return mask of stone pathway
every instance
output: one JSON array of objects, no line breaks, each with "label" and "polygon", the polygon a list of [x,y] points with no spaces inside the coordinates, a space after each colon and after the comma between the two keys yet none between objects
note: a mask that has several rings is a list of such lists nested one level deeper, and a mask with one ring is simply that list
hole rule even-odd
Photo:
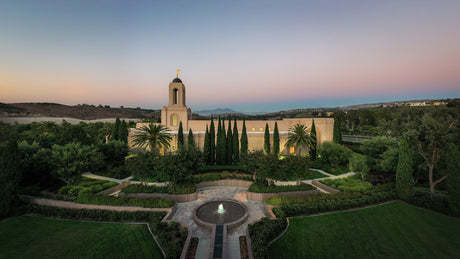
[{"label": "stone pathway", "polygon": [[255,222],[266,215],[265,214],[264,206],[262,202],[252,201],[247,199],[247,188],[231,186],[218,186],[198,189],[198,200],[184,203],[178,203],[178,210],[171,220],[179,220],[186,223],[192,231],[194,237],[198,237],[200,239],[197,251],[196,258],[209,258],[210,247],[211,231],[196,225],[192,218],[193,209],[198,205],[206,201],[216,199],[234,199],[246,205],[248,209],[249,216],[245,223],[233,229],[230,229],[227,236],[229,244],[227,258],[240,258],[239,245],[239,236],[246,234],[247,225]]},{"label": "stone pathway", "polygon": [[90,173],[83,173],[82,176],[93,179],[103,180],[108,181],[115,182],[119,184],[126,182],[132,179],[134,177],[130,176],[129,177],[122,179],[117,179],[103,176],[97,175]]}]

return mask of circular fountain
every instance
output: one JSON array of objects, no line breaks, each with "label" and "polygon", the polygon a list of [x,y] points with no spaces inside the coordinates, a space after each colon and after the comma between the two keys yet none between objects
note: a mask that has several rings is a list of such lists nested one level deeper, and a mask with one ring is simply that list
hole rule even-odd
[{"label": "circular fountain", "polygon": [[246,220],[248,216],[248,212],[247,207],[243,204],[239,202],[231,200],[212,200],[204,203],[196,207],[193,213],[193,218],[196,223],[202,227],[211,228],[215,225],[224,225],[226,224],[228,228],[232,228],[240,225]]}]

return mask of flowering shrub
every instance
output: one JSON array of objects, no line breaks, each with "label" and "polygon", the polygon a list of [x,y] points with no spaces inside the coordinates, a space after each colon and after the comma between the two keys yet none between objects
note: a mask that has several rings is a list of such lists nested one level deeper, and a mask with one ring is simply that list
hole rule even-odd
[{"label": "flowering shrub", "polygon": [[192,237],[190,243],[188,251],[186,257],[188,259],[194,259],[196,255],[197,248],[199,240],[197,237]]},{"label": "flowering shrub", "polygon": [[246,236],[240,236],[239,239],[240,249],[240,253],[241,259],[249,259],[248,249],[247,245]]}]

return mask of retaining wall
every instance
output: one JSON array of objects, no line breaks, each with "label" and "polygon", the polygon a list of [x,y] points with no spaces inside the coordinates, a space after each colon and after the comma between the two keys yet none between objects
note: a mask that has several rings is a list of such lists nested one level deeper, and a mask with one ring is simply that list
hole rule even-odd
[{"label": "retaining wall", "polygon": [[198,192],[191,193],[189,194],[174,194],[154,193],[139,193],[127,194],[120,192],[117,197],[122,197],[143,198],[150,198],[155,197],[168,198],[173,200],[179,203],[192,201],[197,200],[198,196]]},{"label": "retaining wall", "polygon": [[329,186],[319,182],[315,180],[312,180],[311,183],[312,185],[322,189],[330,193],[336,193],[340,192],[340,191],[333,188]]},{"label": "retaining wall", "polygon": [[104,195],[109,195],[118,191],[131,184],[129,181],[127,182],[125,182],[110,188],[100,192],[97,194]]},{"label": "retaining wall", "polygon": [[233,179],[225,179],[221,180],[213,181],[201,182],[194,185],[198,188],[201,188],[217,186],[236,186],[248,188],[254,182],[249,181]]},{"label": "retaining wall", "polygon": [[263,202],[267,200],[268,198],[276,196],[285,196],[302,195],[306,195],[313,194],[321,192],[320,190],[316,189],[317,190],[299,191],[286,192],[270,193],[261,193],[249,192],[248,190],[247,195],[248,199],[256,201],[261,201]]}]

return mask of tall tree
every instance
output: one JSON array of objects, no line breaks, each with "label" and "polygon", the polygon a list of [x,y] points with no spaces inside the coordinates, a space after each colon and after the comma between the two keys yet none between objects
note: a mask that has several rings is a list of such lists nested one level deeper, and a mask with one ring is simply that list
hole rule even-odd
[{"label": "tall tree", "polygon": [[222,156],[223,158],[222,149],[222,144],[223,146],[222,137],[222,125],[220,116],[219,116],[217,132],[216,150],[216,164],[222,164]]},{"label": "tall tree", "polygon": [[206,124],[205,139],[204,137],[203,155],[204,159],[206,164],[210,164],[211,162],[211,151],[210,153],[211,146],[210,139],[210,135],[208,131],[208,127]]},{"label": "tall tree", "polygon": [[151,123],[146,126],[142,126],[139,130],[143,131],[133,136],[133,142],[134,146],[144,147],[149,147],[152,151],[157,152],[163,147],[167,148],[171,147],[169,142],[173,139],[172,138],[167,131],[169,131],[169,129],[162,125]]},{"label": "tall tree", "polygon": [[314,141],[310,148],[309,155],[310,153],[310,158],[313,160],[315,160],[317,156],[317,136],[315,124],[314,120],[313,119],[312,124],[310,135]]},{"label": "tall tree", "polygon": [[333,142],[337,143],[341,143],[342,139],[341,132],[340,123],[340,119],[336,117],[337,118],[334,118],[333,135]]},{"label": "tall tree", "polygon": [[214,164],[216,160],[216,137],[214,123],[213,116],[211,116],[210,129],[209,135],[210,139],[210,158],[209,162],[210,164]]},{"label": "tall tree", "polygon": [[183,129],[182,122],[180,122],[178,132],[177,146],[179,151],[180,151],[184,150],[184,146],[185,142],[184,140]]},{"label": "tall tree", "polygon": [[116,118],[116,120],[112,133],[112,139],[117,140],[121,139],[119,137],[119,135],[121,123],[119,118]]},{"label": "tall tree", "polygon": [[234,118],[233,135],[232,133],[233,139],[233,159],[235,164],[237,164],[239,160],[239,141],[237,124],[236,117]]},{"label": "tall tree", "polygon": [[227,139],[226,138],[225,120],[226,119],[222,119],[221,134],[221,164],[226,164],[227,155],[226,148]]},{"label": "tall tree", "polygon": [[269,154],[270,152],[270,137],[268,123],[266,123],[266,125],[264,135],[264,154]]},{"label": "tall tree", "polygon": [[243,118],[242,134],[241,139],[241,156],[243,157],[247,156],[248,152],[248,139],[246,130],[245,119]]},{"label": "tall tree", "polygon": [[277,122],[275,122],[273,137],[273,153],[278,156],[280,155],[280,140],[278,128]]},{"label": "tall tree", "polygon": [[190,127],[189,132],[187,138],[187,150],[194,150],[196,147],[193,134],[192,130]]},{"label": "tall tree", "polygon": [[128,128],[128,127],[125,121],[126,120],[122,120],[119,129],[119,135],[118,133],[119,140],[123,141],[123,142],[127,143],[128,139],[128,133],[129,135]]},{"label": "tall tree", "polygon": [[449,199],[449,204],[451,208],[455,215],[460,216],[460,169],[459,171],[460,165],[460,152],[458,147],[453,143],[449,143],[446,148],[445,156],[447,164],[447,172],[449,176],[447,179],[448,195]]},{"label": "tall tree", "polygon": [[226,141],[226,163],[228,164],[232,164],[233,162],[233,140],[231,124],[231,118],[229,115],[228,127]]},{"label": "tall tree", "polygon": [[20,161],[20,157],[17,143],[16,138],[8,141],[6,145],[2,149],[0,145],[0,215],[0,219],[11,215],[19,201],[19,191],[18,191],[20,179],[21,178],[20,165],[17,161]]},{"label": "tall tree", "polygon": [[414,192],[413,167],[413,163],[411,155],[411,151],[408,144],[407,140],[403,138],[400,142],[399,151],[399,156],[396,173],[396,185],[397,191],[399,195],[402,199],[407,199],[413,196]]},{"label": "tall tree", "polygon": [[285,147],[294,147],[297,149],[299,157],[301,154],[301,149],[303,148],[307,149],[315,142],[312,138],[308,133],[306,125],[298,124],[296,124],[289,129],[287,142],[285,143]]}]

